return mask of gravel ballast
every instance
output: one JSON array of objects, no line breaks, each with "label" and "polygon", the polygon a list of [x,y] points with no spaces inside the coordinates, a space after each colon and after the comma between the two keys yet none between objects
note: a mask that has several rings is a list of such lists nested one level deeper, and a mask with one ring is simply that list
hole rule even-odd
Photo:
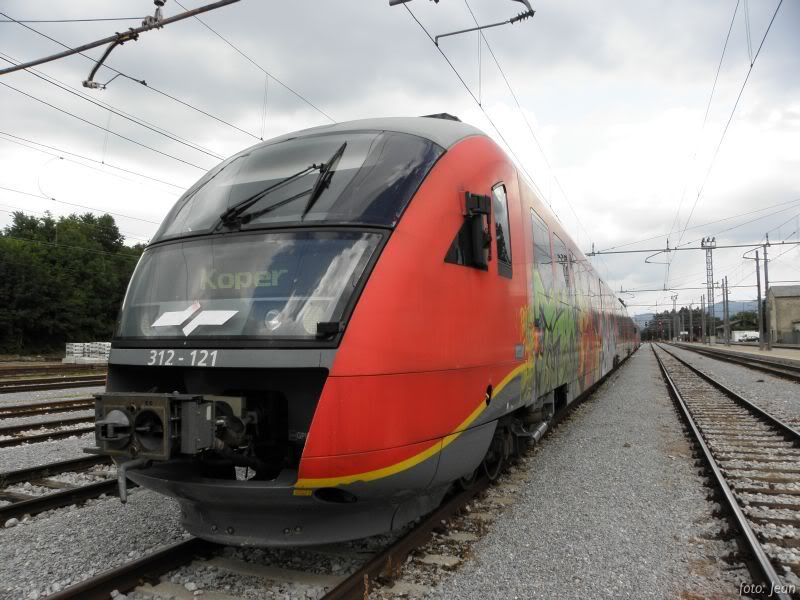
[{"label": "gravel ballast", "polygon": [[790,423],[797,428],[800,424],[800,384],[756,370],[712,358],[687,350],[673,346],[666,346],[669,351],[741,395],[761,408]]},{"label": "gravel ballast", "polygon": [[145,554],[156,547],[176,541],[186,535],[179,523],[179,510],[177,504],[167,498],[146,490],[136,489],[131,492],[127,504],[123,506],[117,498],[110,498],[72,509],[62,509],[24,521],[12,527],[0,529],[0,600],[34,599],[64,588],[71,584]]},{"label": "gravel ballast", "polygon": [[[444,571],[432,595],[442,598],[614,598],[739,597],[739,585],[751,578],[739,561],[725,562],[735,551],[734,543],[720,539],[727,523],[711,514],[720,507],[706,498],[710,490],[694,464],[689,443],[661,379],[652,351],[645,345],[543,442],[537,451],[523,460],[517,472],[528,476],[513,498],[514,502],[492,521],[485,536],[471,547],[470,555],[452,575]],[[403,580],[413,581],[415,567],[412,561]]]}]

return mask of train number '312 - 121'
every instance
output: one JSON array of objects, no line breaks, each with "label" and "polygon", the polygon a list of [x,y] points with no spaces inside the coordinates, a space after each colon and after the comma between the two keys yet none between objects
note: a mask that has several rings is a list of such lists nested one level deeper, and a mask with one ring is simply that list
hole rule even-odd
[{"label": "train number '312 - 121'", "polygon": [[149,358],[147,362],[148,366],[171,366],[216,367],[218,351],[201,349],[188,351],[178,351],[170,349],[164,350],[149,350]]}]

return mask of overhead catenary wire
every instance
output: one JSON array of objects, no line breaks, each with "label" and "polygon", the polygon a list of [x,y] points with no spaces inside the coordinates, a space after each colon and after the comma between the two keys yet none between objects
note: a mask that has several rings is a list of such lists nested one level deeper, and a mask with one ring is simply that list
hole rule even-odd
[{"label": "overhead catenary wire", "polygon": [[747,73],[738,93],[736,100],[731,110],[719,141],[712,156],[711,161],[700,186],[690,212],[678,241],[679,245],[692,218],[698,203],[702,195],[709,177],[714,167],[721,148],[733,118],[756,62],[763,48],[765,42],[784,0],[779,0],[763,36],[749,66]]},{"label": "overhead catenary wire", "polygon": [[[122,178],[127,181],[133,181],[127,178],[123,178],[119,175],[67,158],[61,155],[71,156],[120,171],[129,174],[157,183],[176,188],[181,190],[185,190],[186,186],[176,184],[109,163],[108,161],[101,161],[86,156],[22,137],[0,130],[0,136],[6,136],[13,139],[0,138],[3,141],[20,145],[29,149],[49,155],[96,171],[104,174]],[[54,152],[49,152],[35,146],[40,146]]]},{"label": "overhead catenary wire", "polygon": [[[560,181],[556,175],[547,155],[522,107],[517,95],[483,31],[480,31],[480,35],[501,75],[511,96],[527,127],[546,164],[565,200],[580,226],[591,241],[591,237],[577,214],[564,189]],[[480,25],[468,1],[464,0],[466,6],[473,20],[478,27]],[[548,204],[552,205],[548,199]]]},{"label": "overhead catenary wire", "polygon": [[[567,205],[570,209],[576,220],[579,226],[585,233],[590,243],[592,243],[592,237],[581,220],[565,191],[549,160],[547,155],[522,107],[517,95],[498,59],[485,35],[484,30],[479,30],[480,38],[485,44],[506,85],[515,104],[525,124],[541,154],[550,173]],[[470,5],[468,0],[464,0],[466,6],[476,26],[481,27]],[[600,259],[608,271],[608,267],[602,256]],[[552,210],[553,208],[550,199],[546,199],[548,204]],[[479,53],[479,61],[481,60]]]},{"label": "overhead catenary wire", "polygon": [[76,18],[54,19],[0,19],[0,23],[74,23],[97,22],[128,21],[141,21],[143,17],[127,17],[93,18]]},{"label": "overhead catenary wire", "polygon": [[[25,71],[41,80],[46,82],[79,98],[123,118],[144,128],[154,132],[167,138],[218,160],[223,160],[222,156],[210,150],[157,126],[151,124],[109,104],[95,99],[47,74],[33,68],[29,68]],[[0,52],[0,58],[14,64],[19,64],[17,60],[10,56]]]},{"label": "overhead catenary wire", "polygon": [[522,171],[536,190],[540,197],[545,198],[545,196],[514,151],[512,147],[505,138],[500,130],[488,114],[456,68],[428,31],[411,10],[407,4],[403,4],[404,7],[429,39],[459,80],[464,88],[476,104],[514,158]]},{"label": "overhead catenary wire", "polygon": [[[144,79],[138,79],[115,68],[106,62],[104,62],[103,67],[120,76],[143,86],[147,89],[171,100],[185,107],[214,120],[224,125],[248,136],[259,141],[259,136],[207,111],[196,106],[169,93],[159,89],[149,84]],[[66,49],[71,49],[70,46],[28,25],[10,17],[6,13],[0,12],[1,15],[7,18],[34,33]],[[82,52],[76,53],[93,63],[96,62],[94,58]]]},{"label": "overhead catenary wire", "polygon": [[[238,47],[195,14],[194,18],[213,34],[225,43],[263,73],[291,93],[301,100],[313,109],[333,123],[337,123],[334,119],[304,96],[289,86],[280,79],[268,71]],[[188,10],[177,0],[174,2],[184,10]]]},{"label": "overhead catenary wire", "polygon": [[46,196],[48,195],[36,194],[4,186],[0,186],[0,190],[3,190],[23,195],[55,202],[88,210],[139,221],[155,225],[159,225],[159,222],[129,215],[123,213],[119,213],[85,205],[59,200],[54,197]]},{"label": "overhead catenary wire", "polygon": [[[96,70],[115,47],[129,41],[136,41],[141,33],[163,28],[166,25],[186,19],[194,15],[220,8],[241,1],[239,0],[220,0],[216,2],[165,18],[161,18],[159,9],[154,17],[144,19],[139,27],[131,28],[121,33],[118,32],[111,36],[90,42],[74,48],[69,48],[65,51],[37,59],[18,65],[0,70],[0,75],[7,74],[18,70],[64,58],[99,46],[108,45],[103,57],[96,65],[89,77],[90,81]],[[3,17],[10,18],[7,14],[0,13]]]},{"label": "overhead catenary wire", "polygon": [[106,131],[115,136],[151,151],[186,165],[205,172],[209,169],[160,150],[128,137],[86,119],[42,99],[4,82],[0,80],[1,85],[18,93],[58,111],[68,115],[86,124],[104,131]]},{"label": "overhead catenary wire", "polygon": [[[737,0],[730,23],[728,31],[724,42],[722,51],[715,75],[710,94],[706,106],[704,117],[691,159],[691,164],[693,164],[696,157],[697,151],[701,136],[705,129],[718,82],[719,77],[733,27],[741,0]],[[688,185],[688,173],[686,182],[684,182],[678,207],[670,229],[669,235],[671,236],[679,222],[681,208],[685,199],[685,195]],[[667,267],[667,276],[668,278],[669,267]]]},{"label": "overhead catenary wire", "polygon": [[[747,212],[734,215],[692,226],[686,230],[699,229],[711,225],[742,217],[746,216],[788,204],[795,204],[800,202],[800,197],[792,200],[782,202],[767,206]],[[658,235],[640,239],[635,241],[617,245],[602,249],[598,252],[626,247],[649,241],[666,238],[667,234]],[[776,211],[776,213],[771,213],[762,217],[749,221],[745,224],[767,217],[782,211]],[[694,243],[692,242],[686,242],[685,244]]]}]

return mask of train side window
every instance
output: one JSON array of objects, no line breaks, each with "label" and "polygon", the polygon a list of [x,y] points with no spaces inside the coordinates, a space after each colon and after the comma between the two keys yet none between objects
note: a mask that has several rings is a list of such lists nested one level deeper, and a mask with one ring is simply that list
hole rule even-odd
[{"label": "train side window", "polygon": [[512,278],[512,264],[510,234],[508,205],[505,186],[500,184],[492,188],[492,200],[495,223],[495,235],[497,251],[498,267],[498,272],[500,275],[508,278]]},{"label": "train side window", "polygon": [[570,288],[570,282],[569,270],[570,266],[570,257],[566,245],[557,234],[553,233],[553,243],[555,258],[556,261],[562,268],[557,270],[562,274],[563,280],[560,276],[559,279],[565,287]]},{"label": "train side window", "polygon": [[542,218],[531,208],[531,220],[533,237],[534,253],[534,261],[543,285],[544,289],[548,290],[552,284],[552,257],[550,233],[548,226]]}]

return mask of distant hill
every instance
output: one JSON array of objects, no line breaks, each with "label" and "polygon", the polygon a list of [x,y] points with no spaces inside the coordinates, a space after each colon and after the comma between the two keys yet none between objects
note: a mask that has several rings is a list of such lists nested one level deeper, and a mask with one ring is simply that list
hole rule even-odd
[{"label": "distant hill", "polygon": [[[735,301],[731,300],[729,303],[730,316],[734,316],[740,312],[747,311],[757,311],[757,301]],[[715,315],[720,318],[723,316],[723,303],[719,302],[714,304],[715,310]]]}]

